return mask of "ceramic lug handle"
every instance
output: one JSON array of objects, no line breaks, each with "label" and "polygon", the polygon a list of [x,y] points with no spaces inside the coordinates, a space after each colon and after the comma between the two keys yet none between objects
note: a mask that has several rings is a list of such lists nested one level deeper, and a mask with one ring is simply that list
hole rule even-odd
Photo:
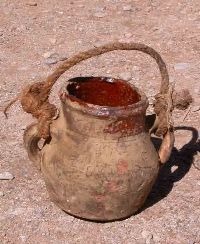
[{"label": "ceramic lug handle", "polygon": [[38,144],[41,139],[38,135],[38,128],[37,124],[30,124],[26,129],[24,133],[24,138],[23,136],[25,149],[27,150],[27,151],[29,159],[36,164],[37,168],[40,170],[41,153],[41,149],[39,148]]}]

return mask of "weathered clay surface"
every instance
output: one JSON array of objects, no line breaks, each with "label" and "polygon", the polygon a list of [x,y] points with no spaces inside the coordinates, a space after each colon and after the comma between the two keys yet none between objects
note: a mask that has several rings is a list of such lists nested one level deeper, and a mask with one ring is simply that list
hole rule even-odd
[{"label": "weathered clay surface", "polygon": [[[66,103],[62,102],[62,108],[57,119],[52,122],[51,129],[51,140],[43,148],[41,152],[41,168],[51,199],[62,209],[69,213],[79,217],[94,220],[104,221],[120,219],[127,217],[138,211],[142,206],[148,195],[157,177],[159,166],[159,162],[158,155],[151,141],[148,132],[145,131],[144,124],[144,120],[146,104],[142,103],[140,111],[142,112],[138,113],[138,108],[132,110],[132,117],[133,128],[126,127],[127,124],[119,130],[109,131],[105,130],[110,124],[111,130],[116,127],[115,122],[120,123],[129,117],[119,118],[115,116],[111,117],[94,116],[87,113],[83,113],[84,106],[82,104],[79,111],[76,105],[67,98]],[[123,109],[120,115],[123,116]],[[134,116],[134,110],[136,111]]]},{"label": "weathered clay surface", "polygon": [[[160,52],[168,66],[171,81],[176,83],[176,88],[188,88],[195,99],[194,106],[199,106],[199,98],[200,94],[199,83],[200,72],[199,65],[199,16],[200,4],[199,0],[189,1],[136,1],[130,1],[124,5],[124,1],[63,1],[20,1],[2,0],[0,4],[1,17],[0,37],[1,107],[17,93],[28,83],[45,78],[53,69],[55,65],[47,65],[45,57],[57,52],[60,60],[83,50],[106,43],[112,40],[136,41],[148,44]],[[162,170],[159,178],[142,212],[124,221],[104,224],[93,223],[80,220],[66,214],[50,202],[42,176],[29,160],[25,152],[22,135],[26,126],[34,120],[22,111],[16,104],[9,113],[9,120],[5,119],[3,113],[0,114],[1,140],[0,146],[1,156],[1,172],[11,172],[15,179],[0,182],[1,189],[0,202],[0,238],[3,243],[68,243],[72,244],[77,243],[156,243],[167,244],[176,243],[181,244],[200,243],[200,217],[199,202],[200,191],[199,172],[193,165],[192,161],[199,165],[199,157],[195,156],[199,147],[195,140],[186,145],[193,135],[194,140],[197,134],[194,128],[199,129],[199,109],[189,111],[187,117],[185,111],[174,111],[175,126],[181,126],[176,132],[176,144],[170,162]],[[135,52],[124,52],[105,55],[94,60],[89,60],[69,72],[66,77],[61,78],[51,96],[52,102],[58,104],[57,92],[66,79],[81,75],[107,75],[118,78],[121,74],[132,74],[132,82],[144,91],[150,98],[154,96],[160,85],[160,77],[155,64],[151,59]],[[127,11],[122,10],[125,5],[131,5],[131,10]],[[110,183],[110,189],[115,189],[114,185]]]}]

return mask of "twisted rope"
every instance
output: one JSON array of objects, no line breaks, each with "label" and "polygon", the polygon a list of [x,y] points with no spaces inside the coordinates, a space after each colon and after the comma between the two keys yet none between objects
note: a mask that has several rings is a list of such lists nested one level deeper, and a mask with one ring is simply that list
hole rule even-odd
[{"label": "twisted rope", "polygon": [[98,56],[107,52],[118,50],[137,50],[145,53],[149,55],[156,60],[161,74],[161,85],[159,94],[156,96],[155,111],[157,115],[159,121],[157,130],[159,135],[164,135],[167,131],[169,127],[169,119],[171,111],[168,110],[168,102],[166,98],[166,94],[168,94],[169,88],[169,78],[166,66],[160,55],[152,48],[140,43],[123,43],[115,42],[109,44],[91,49],[87,51],[82,52],[70,58],[65,61],[59,66],[56,69],[45,81],[32,84],[24,88],[19,96],[8,104],[4,110],[5,115],[10,106],[19,98],[22,106],[22,107],[27,113],[31,113],[34,117],[38,119],[38,126],[39,136],[45,139],[49,137],[50,133],[50,126],[52,119],[56,113],[56,109],[55,105],[49,103],[48,99],[52,88],[55,83],[61,75],[72,67],[81,62],[92,57]]}]

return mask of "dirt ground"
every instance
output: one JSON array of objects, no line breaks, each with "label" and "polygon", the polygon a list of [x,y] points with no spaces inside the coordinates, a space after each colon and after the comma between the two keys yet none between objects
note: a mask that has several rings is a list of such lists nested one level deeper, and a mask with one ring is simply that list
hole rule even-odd
[{"label": "dirt ground", "polygon": [[[176,142],[171,159],[161,171],[158,180],[141,212],[125,220],[108,223],[95,223],[81,220],[68,215],[62,211],[50,201],[42,176],[29,160],[23,146],[23,131],[33,120],[31,116],[24,113],[18,102],[9,110],[9,120],[0,112],[0,153],[0,173],[10,172],[15,178],[11,180],[0,180],[0,243],[61,244],[93,244],[151,244],[155,243],[164,244],[200,244],[200,171],[193,166],[200,166],[198,137],[200,120],[200,81],[200,0],[167,1],[157,0],[109,0],[105,1],[91,0],[64,0],[56,1],[38,0],[34,1],[20,0],[0,0],[0,104],[1,108],[21,90],[26,84],[36,81],[40,81],[53,71],[62,60],[80,51],[112,41],[120,40],[126,42],[132,41],[139,42],[149,45],[159,52],[167,64],[170,76],[170,81],[176,84],[176,89],[188,88],[195,100],[187,112],[175,110],[174,114]],[[154,61],[145,55],[134,51],[121,51],[107,54],[84,62],[78,65],[62,76],[56,84],[50,99],[59,106],[58,91],[68,78],[77,76],[92,75],[99,75],[126,78],[144,91],[151,98],[158,91],[160,82],[159,72]]]}]

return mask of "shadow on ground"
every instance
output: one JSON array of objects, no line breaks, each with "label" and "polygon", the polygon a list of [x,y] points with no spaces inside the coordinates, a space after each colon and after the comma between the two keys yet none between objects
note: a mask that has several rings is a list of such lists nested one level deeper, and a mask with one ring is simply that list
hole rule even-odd
[{"label": "shadow on ground", "polygon": [[[165,197],[169,194],[173,187],[175,182],[179,181],[186,175],[194,161],[194,156],[198,153],[196,152],[200,152],[200,142],[198,138],[198,132],[195,128],[191,127],[181,126],[183,127],[177,127],[176,126],[175,131],[180,130],[185,130],[190,131],[192,132],[192,136],[191,140],[180,149],[178,151],[175,147],[173,148],[171,156],[169,160],[161,169],[157,180],[153,187],[153,188],[142,209],[140,212],[149,207],[155,204]],[[161,140],[156,138],[153,138],[152,140],[156,148],[161,144]],[[172,167],[174,166],[176,167],[174,171],[172,173]]]}]

